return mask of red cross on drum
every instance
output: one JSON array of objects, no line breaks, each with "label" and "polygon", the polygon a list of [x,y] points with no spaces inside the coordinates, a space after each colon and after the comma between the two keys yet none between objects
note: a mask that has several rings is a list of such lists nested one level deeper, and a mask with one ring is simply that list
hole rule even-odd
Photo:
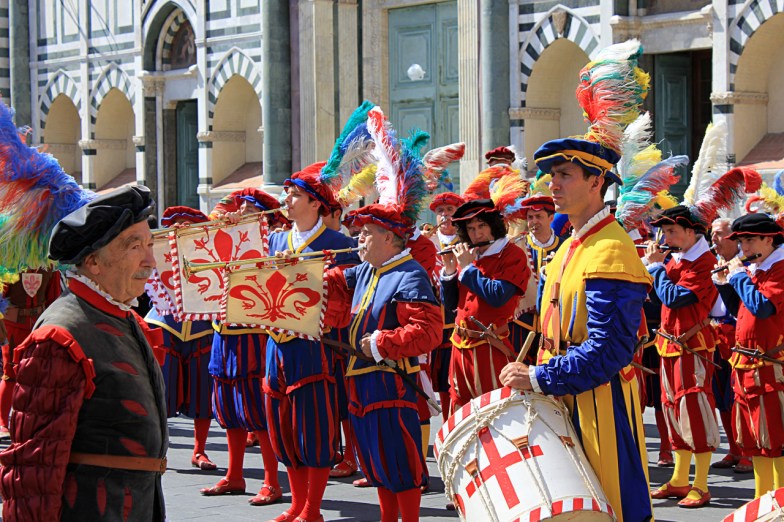
[{"label": "red cross on drum", "polygon": [[474,399],[450,417],[436,436],[434,450],[448,497],[456,506],[462,520],[508,522],[559,520],[610,521],[616,519],[597,478],[582,449],[566,409],[562,403],[540,394],[517,392],[505,387]]}]

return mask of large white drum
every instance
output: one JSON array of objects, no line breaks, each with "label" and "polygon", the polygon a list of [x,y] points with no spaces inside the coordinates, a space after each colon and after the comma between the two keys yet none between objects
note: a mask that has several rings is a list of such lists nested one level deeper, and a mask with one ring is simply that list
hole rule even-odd
[{"label": "large white drum", "polygon": [[784,521],[784,487],[770,492],[748,503],[723,519],[723,522],[763,522]]},{"label": "large white drum", "polygon": [[449,418],[436,436],[434,451],[449,500],[454,503],[463,520],[500,522],[554,520],[609,521],[616,518],[583,451],[564,404],[540,394],[514,391],[509,388],[501,388],[474,399]]}]

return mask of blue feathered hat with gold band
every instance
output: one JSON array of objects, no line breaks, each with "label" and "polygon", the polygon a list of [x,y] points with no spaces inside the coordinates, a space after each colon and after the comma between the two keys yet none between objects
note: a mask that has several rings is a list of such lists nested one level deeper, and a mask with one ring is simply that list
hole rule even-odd
[{"label": "blue feathered hat with gold band", "polygon": [[636,39],[610,46],[600,51],[596,59],[585,66],[580,72],[580,82],[575,93],[590,127],[586,135],[553,140],[546,143],[537,150],[534,157],[537,167],[548,174],[554,164],[567,161],[577,164],[590,174],[606,177],[615,183],[622,184],[621,178],[612,170],[620,159],[623,129],[639,116],[641,106],[648,93],[650,80],[649,75],[638,67],[638,61],[642,53],[642,47]]}]

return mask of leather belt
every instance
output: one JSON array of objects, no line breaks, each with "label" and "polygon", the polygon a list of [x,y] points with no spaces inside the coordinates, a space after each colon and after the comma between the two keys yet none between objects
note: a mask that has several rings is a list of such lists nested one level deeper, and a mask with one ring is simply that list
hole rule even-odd
[{"label": "leather belt", "polygon": [[[711,318],[709,316],[700,322],[694,325],[679,336],[675,336],[671,334],[668,335],[675,338],[679,343],[684,344],[711,322]],[[660,329],[662,332],[667,333],[662,329]]]},{"label": "leather belt", "polygon": [[23,308],[12,306],[8,307],[4,315],[4,318],[12,322],[17,322],[18,318],[36,317],[40,316],[46,308],[43,304],[32,308]]},{"label": "leather belt", "polygon": [[[506,356],[510,358],[515,358],[515,356],[508,347],[501,339],[488,334],[488,333],[466,328],[456,325],[455,328],[455,332],[462,338],[480,339],[488,342],[490,346],[499,350]],[[498,337],[507,335],[509,331],[508,325],[504,325],[493,331]]]},{"label": "leather belt", "polygon": [[71,452],[69,460],[69,463],[134,471],[142,471],[155,472],[163,474],[167,468],[167,461],[166,457],[160,458],[122,456],[103,454],[97,454],[75,453]]}]

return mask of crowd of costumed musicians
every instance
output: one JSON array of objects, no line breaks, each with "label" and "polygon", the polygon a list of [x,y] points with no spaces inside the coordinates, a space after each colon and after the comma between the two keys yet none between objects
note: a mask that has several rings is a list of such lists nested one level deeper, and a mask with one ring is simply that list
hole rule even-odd
[{"label": "crowd of costumed musicians", "polygon": [[[508,145],[486,152],[487,165],[461,193],[455,193],[447,168],[464,155],[463,142],[431,149],[427,132],[394,128],[380,108],[367,100],[350,115],[328,158],[289,175],[280,197],[252,187],[232,192],[207,213],[182,205],[156,210],[149,188],[134,184],[100,195],[81,188],[49,154],[27,146],[10,108],[0,103],[0,249],[2,373],[0,384],[0,437],[11,439],[0,455],[0,486],[4,521],[99,520],[163,521],[166,517],[162,475],[167,469],[168,417],[193,418],[193,468],[217,470],[205,448],[213,422],[225,431],[229,462],[224,477],[194,495],[246,495],[245,468],[263,466],[263,486],[248,502],[252,506],[282,504],[275,522],[318,522],[330,478],[354,477],[353,486],[375,488],[382,521],[416,521],[430,480],[426,459],[430,441],[446,494],[445,507],[472,521],[544,520],[578,516],[633,522],[653,519],[653,500],[668,499],[683,508],[700,508],[711,502],[710,467],[754,474],[754,510],[784,501],[784,334],[780,313],[784,304],[784,185],[780,172],[769,186],[755,169],[725,165],[726,126],[708,126],[697,159],[667,155],[653,139],[651,116],[642,110],[650,77],[638,67],[639,41],[608,46],[580,71],[576,95],[588,125],[586,134],[546,142],[537,149],[531,166]],[[650,486],[642,413],[652,407],[659,436],[657,466],[673,468],[666,483]],[[730,446],[725,458],[711,462],[720,442],[719,419]],[[686,175],[689,185],[679,202],[669,189]],[[245,462],[246,448],[260,447],[261,462]],[[438,433],[430,433],[431,418],[441,416]],[[436,217],[421,225],[427,207]]]}]

